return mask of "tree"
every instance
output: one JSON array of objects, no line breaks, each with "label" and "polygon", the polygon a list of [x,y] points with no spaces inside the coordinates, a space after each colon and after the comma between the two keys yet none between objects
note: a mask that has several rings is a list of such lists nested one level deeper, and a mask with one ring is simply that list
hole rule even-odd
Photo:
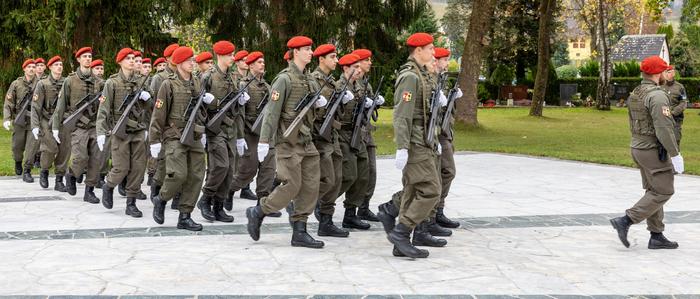
[{"label": "tree", "polygon": [[554,44],[554,49],[552,57],[552,61],[555,67],[559,67],[571,64],[570,63],[567,43],[564,41],[556,41]]},{"label": "tree", "polygon": [[612,75],[612,68],[609,57],[609,41],[607,37],[608,23],[608,18],[607,13],[608,9],[606,0],[597,0],[597,10],[598,14],[597,19],[597,30],[596,34],[598,38],[597,42],[599,55],[598,56],[600,68],[597,87],[597,109],[602,110],[610,110],[610,83]]},{"label": "tree", "polygon": [[454,57],[461,57],[465,38],[471,12],[471,8],[472,0],[448,0],[446,10],[441,20],[441,23],[445,33],[451,42],[450,49]]},{"label": "tree", "polygon": [[700,54],[697,44],[692,44],[684,31],[680,31],[671,41],[669,47],[670,56],[675,68],[681,76],[686,77],[697,76],[700,72],[700,61],[698,58]]},{"label": "tree", "polygon": [[533,98],[529,115],[532,116],[542,116],[543,102],[544,104],[547,89],[548,79],[550,71],[550,49],[551,45],[550,34],[551,29],[550,28],[553,16],[553,12],[556,6],[556,0],[540,0],[540,5],[538,11],[540,16],[538,34],[538,53],[537,74],[534,87]]},{"label": "tree", "polygon": [[456,101],[456,113],[455,115],[457,120],[471,126],[478,126],[477,113],[478,98],[477,97],[478,77],[481,69],[483,49],[489,44],[486,34],[490,29],[495,8],[496,0],[482,0],[474,3],[469,23],[468,31],[464,42],[464,46],[459,85],[463,87],[464,96],[462,100]]}]

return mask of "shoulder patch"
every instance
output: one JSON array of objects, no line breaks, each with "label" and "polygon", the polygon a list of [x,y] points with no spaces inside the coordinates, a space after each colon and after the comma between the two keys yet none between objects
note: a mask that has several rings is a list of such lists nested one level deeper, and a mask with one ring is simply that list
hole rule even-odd
[{"label": "shoulder patch", "polygon": [[273,90],[271,94],[271,99],[272,101],[276,101],[278,100],[280,95],[278,91],[277,90]]},{"label": "shoulder patch", "polygon": [[105,101],[105,96],[103,95],[101,95],[99,99],[99,102],[102,103]]},{"label": "shoulder patch", "polygon": [[155,103],[155,107],[158,109],[160,109],[163,105],[163,101],[161,99],[157,99]]},{"label": "shoulder patch", "polygon": [[404,102],[408,102],[410,101],[412,97],[412,93],[408,91],[405,91],[402,95],[402,99]]},{"label": "shoulder patch", "polygon": [[662,106],[662,111],[663,115],[669,117],[671,116],[671,112],[669,107],[667,106]]},{"label": "shoulder patch", "polygon": [[6,98],[7,100],[11,100],[12,98],[12,93],[11,91],[7,93]]}]

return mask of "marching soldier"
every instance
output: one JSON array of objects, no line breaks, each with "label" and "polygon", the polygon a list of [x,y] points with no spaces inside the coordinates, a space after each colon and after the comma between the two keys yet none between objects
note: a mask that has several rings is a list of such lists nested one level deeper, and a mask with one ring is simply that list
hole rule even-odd
[{"label": "marching soldier", "polygon": [[[47,78],[40,80],[37,84],[32,105],[31,122],[32,132],[36,139],[40,140],[40,150],[41,152],[40,163],[41,168],[39,181],[42,188],[48,188],[48,182],[49,168],[54,164],[56,177],[54,190],[62,192],[66,192],[63,180],[70,155],[70,143],[66,142],[59,144],[52,136],[50,124],[50,120],[55,111],[57,104],[60,91],[64,81],[62,74],[63,68],[62,61],[60,56],[55,56],[48,60],[47,66],[50,70],[50,74]],[[70,131],[64,129],[59,132],[59,138],[65,140],[69,140]]]},{"label": "marching soldier", "polygon": [[48,77],[46,73],[47,66],[44,59],[40,57],[35,59],[35,75],[38,80],[42,80]]},{"label": "marching soldier", "polygon": [[682,84],[675,80],[676,71],[671,65],[670,69],[664,73],[666,81],[666,84],[661,85],[660,87],[670,94],[670,98],[671,110],[675,123],[674,127],[676,140],[680,149],[680,145],[682,134],[682,126],[684,118],[684,111],[688,104],[686,89]]},{"label": "marching soldier", "polygon": [[[213,131],[212,128],[207,128],[207,158],[208,164],[206,181],[202,190],[202,195],[197,204],[204,218],[210,221],[233,222],[234,218],[225,213],[223,206],[235,172],[236,154],[242,155],[247,147],[245,139],[239,134],[241,123],[237,123],[234,110],[239,109],[233,107],[225,113],[219,132]],[[233,53],[236,47],[229,41],[219,41],[213,45],[213,49],[217,56],[217,64],[204,74],[202,80],[203,88],[214,96],[214,101],[207,106],[208,114],[211,118],[221,110],[226,103],[234,98],[224,98],[238,89],[228,69],[233,65]],[[245,105],[249,97],[244,91],[233,106]]]},{"label": "marching soldier", "polygon": [[150,152],[153,157],[164,156],[162,162],[165,169],[163,184],[159,193],[153,196],[152,200],[154,204],[153,215],[154,221],[159,224],[164,224],[164,212],[167,201],[173,199],[177,193],[181,193],[181,200],[177,207],[180,212],[177,228],[198,231],[202,230],[202,226],[194,221],[191,217],[191,213],[194,208],[204,175],[205,169],[204,147],[206,143],[204,128],[206,120],[206,109],[203,104],[211,104],[214,99],[214,95],[207,93],[203,95],[203,103],[199,110],[190,112],[195,113],[194,136],[195,142],[188,146],[179,142],[189,118],[186,114],[192,98],[197,101],[201,90],[200,82],[192,73],[196,65],[194,59],[194,53],[191,48],[182,46],[175,49],[170,57],[170,62],[176,66],[175,71],[166,78],[160,85],[149,131]]},{"label": "marching soldier", "polygon": [[195,76],[196,76],[201,79],[204,74],[213,66],[213,56],[210,52],[206,51],[201,53],[196,56],[195,60],[198,65],[198,69],[195,72]]},{"label": "marching soldier", "polygon": [[[66,190],[71,195],[75,195],[77,191],[76,186],[76,178],[87,171],[86,185],[83,200],[90,203],[97,204],[100,200],[94,195],[94,189],[99,177],[101,155],[97,146],[95,126],[97,108],[94,103],[82,112],[74,130],[71,134],[71,152],[72,162],[69,170],[66,175]],[[88,47],[83,47],[76,52],[75,56],[80,65],[76,72],[70,74],[65,80],[60,93],[58,105],[52,119],[52,133],[57,142],[62,142],[59,135],[65,117],[75,113],[77,109],[91,101],[99,91],[96,87],[97,79],[91,72],[89,68],[92,61],[92,49]]]},{"label": "marching soldier", "polygon": [[[240,50],[234,54],[234,61],[237,67],[231,69],[234,81],[239,85],[241,81],[249,75],[249,66],[246,62],[249,52],[245,50]],[[258,201],[258,197],[251,191],[249,184],[240,191],[240,198]],[[225,201],[225,205],[228,210],[232,210],[232,200],[235,192],[240,189],[232,186],[228,195]],[[244,121],[245,117],[242,112],[236,116],[239,121]],[[240,165],[235,165],[236,172],[240,169]],[[241,134],[246,134],[242,130]],[[239,163],[238,158],[235,163]],[[272,215],[277,216],[277,212]]]},{"label": "marching soldier", "polygon": [[[151,187],[151,193],[150,197],[152,198],[154,194],[154,189],[153,189],[156,185],[154,182],[159,159],[148,155],[147,162],[147,172],[148,176],[147,185]],[[155,76],[159,76],[158,73],[164,72],[168,67],[167,62],[164,57],[159,57],[154,61],[153,66],[155,70],[156,74],[150,76],[147,83],[150,87],[152,92],[155,94],[158,90],[153,89],[153,81]]]},{"label": "marching soldier", "polygon": [[153,68],[154,68],[156,73],[158,73],[164,71],[168,66],[167,67],[167,62],[164,57],[160,57],[156,59],[153,64]]},{"label": "marching soldier", "polygon": [[667,63],[658,56],[652,56],[644,59],[641,64],[642,78],[641,85],[635,88],[629,96],[628,101],[630,130],[632,135],[630,146],[633,159],[640,169],[643,187],[646,191],[645,195],[621,217],[610,219],[611,224],[617,231],[619,239],[626,248],[630,246],[627,236],[630,226],[645,220],[651,235],[648,245],[648,249],[678,249],[678,243],[670,241],[663,235],[664,227],[664,204],[670,199],[674,192],[674,172],[683,173],[684,169],[684,163],[675,138],[673,115],[668,94],[660,87],[666,83],[663,72],[669,69]]},{"label": "marching soldier", "polygon": [[97,78],[101,80],[99,80],[103,85],[104,81],[103,77],[104,73],[104,68],[103,61],[100,59],[96,59],[91,62],[90,67],[91,73]]},{"label": "marching soldier", "polygon": [[236,65],[236,67],[233,71],[233,79],[237,82],[238,82],[243,78],[248,75],[249,66],[245,63],[245,59],[249,54],[249,52],[245,50],[241,50],[237,52],[236,52],[234,56],[234,61]]},{"label": "marching soldier", "polygon": [[[97,90],[102,91],[104,86],[105,81],[103,77],[104,71],[104,67],[102,59],[96,59],[91,62],[90,67],[92,74],[97,78],[96,82]],[[102,188],[105,183],[105,179],[109,171],[109,162],[111,158],[111,151],[103,151],[101,154],[100,170],[100,174],[98,182],[95,188]],[[111,148],[110,144],[110,135],[108,131],[106,138],[105,148]],[[83,181],[79,176],[78,181]]]},{"label": "marching soldier", "polygon": [[[296,111],[295,107],[306,96],[318,89],[314,81],[309,79],[304,72],[307,65],[312,59],[312,40],[304,36],[295,36],[286,43],[291,52],[289,66],[279,73],[273,82],[270,101],[264,112],[264,118],[258,146],[258,159],[261,163],[268,154],[271,142],[275,142],[277,174],[277,178],[282,184],[274,189],[269,196],[260,198],[259,205],[246,209],[248,221],[247,229],[252,239],[257,241],[260,236],[260,227],[266,214],[279,211],[294,200],[294,210],[291,218],[293,230],[291,245],[312,248],[323,248],[324,242],[316,240],[307,233],[306,224],[308,217],[313,211],[317,201],[320,176],[319,163],[319,155],[312,141],[311,129],[314,121],[314,111],[308,107]],[[295,119],[301,122],[296,130],[285,138],[283,134]],[[322,107],[328,103],[324,96],[319,96],[315,102],[306,104]],[[300,111],[308,111],[307,115],[300,115]]]},{"label": "marching soldier", "polygon": [[[141,75],[150,79],[150,75],[152,70],[151,59],[149,58],[143,58],[142,61],[142,66],[140,70]],[[149,79],[146,83],[148,87],[149,86],[150,80]]]},{"label": "marching soldier", "polygon": [[[144,89],[146,77],[140,76],[135,62],[136,58],[133,50],[129,48],[122,48],[116,56],[116,62],[120,67],[120,71],[106,80],[100,102],[96,125],[97,129],[97,144],[100,150],[111,152],[112,160],[112,166],[102,190],[102,205],[109,210],[113,207],[113,189],[122,182],[126,181],[126,193],[127,201],[125,214],[138,218],[142,217],[142,213],[136,206],[135,201],[141,190],[141,184],[146,163],[146,149],[144,145],[146,137],[148,110],[149,106],[146,102],[152,96]],[[125,127],[125,136],[118,136],[114,134],[117,121],[121,119],[123,113],[127,113]],[[110,141],[111,148],[105,149],[107,132],[111,132]],[[133,105],[130,110],[126,111],[127,105]],[[123,103],[127,99],[136,103]]]},{"label": "marching soldier", "polygon": [[[30,59],[26,59],[22,65],[24,75],[18,78],[11,83],[5,96],[4,109],[3,115],[4,119],[3,125],[5,129],[9,131],[12,125],[12,150],[15,163],[15,171],[16,175],[23,175],[23,181],[30,183],[34,182],[31,172],[35,157],[35,139],[32,137],[30,123],[30,114],[27,112],[25,119],[16,119],[18,115],[25,106],[30,109],[29,105],[32,100],[33,95],[32,93],[37,81],[34,74],[35,64],[34,60]],[[15,119],[25,123],[25,125],[18,125]],[[24,159],[24,174],[23,171],[23,157]]]}]

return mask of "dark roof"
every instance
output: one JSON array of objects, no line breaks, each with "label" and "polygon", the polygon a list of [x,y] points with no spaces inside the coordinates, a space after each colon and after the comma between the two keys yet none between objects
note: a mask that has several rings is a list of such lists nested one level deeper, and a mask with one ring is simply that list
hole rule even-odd
[{"label": "dark roof", "polygon": [[613,48],[610,56],[612,61],[622,61],[635,60],[640,61],[649,56],[660,54],[666,39],[666,34],[650,34],[648,35],[626,35],[621,38]]}]

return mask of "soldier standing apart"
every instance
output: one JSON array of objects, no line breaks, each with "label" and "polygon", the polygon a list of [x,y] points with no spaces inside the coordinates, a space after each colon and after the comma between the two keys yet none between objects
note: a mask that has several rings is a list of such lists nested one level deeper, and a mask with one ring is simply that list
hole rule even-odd
[{"label": "soldier standing apart", "polygon": [[[247,229],[252,239],[257,241],[260,236],[260,227],[266,214],[279,211],[294,200],[294,210],[291,218],[293,229],[291,245],[312,248],[322,248],[324,243],[311,237],[306,230],[306,224],[308,217],[314,210],[318,197],[320,175],[319,164],[319,154],[312,141],[311,129],[314,121],[314,112],[311,108],[306,115],[301,115],[294,109],[302,99],[319,88],[312,79],[305,74],[305,68],[312,58],[312,40],[304,36],[295,36],[287,42],[287,47],[292,51],[288,67],[280,72],[273,82],[270,103],[266,106],[258,150],[258,158],[261,163],[268,154],[271,142],[275,142],[277,173],[277,179],[281,181],[281,185],[273,190],[269,196],[260,199],[260,204],[245,210],[248,220]],[[297,117],[302,117],[302,122],[297,131],[285,138],[283,133]],[[324,96],[320,96],[313,106],[322,107],[328,103]]]},{"label": "soldier standing apart", "polygon": [[[66,190],[71,195],[75,195],[77,191],[76,186],[77,177],[87,172],[86,186],[83,201],[95,204],[101,201],[94,195],[94,188],[98,181],[101,156],[96,143],[96,133],[95,126],[97,105],[93,104],[82,112],[74,130],[71,134],[71,153],[72,161],[70,169],[66,175]],[[91,100],[100,91],[96,89],[97,78],[93,76],[89,68],[92,61],[92,48],[84,47],[77,51],[75,55],[80,65],[76,72],[69,75],[65,80],[60,94],[57,108],[52,119],[52,132],[55,139],[60,143],[59,132],[63,126],[64,114],[71,115],[82,105]],[[83,99],[87,100],[81,103]]]},{"label": "soldier standing apart", "polygon": [[663,72],[669,69],[667,63],[658,56],[652,56],[644,59],[641,64],[642,78],[641,85],[635,88],[630,95],[627,102],[629,111],[630,127],[632,137],[630,143],[632,158],[640,169],[643,187],[646,191],[643,197],[621,217],[610,219],[611,224],[617,231],[619,239],[626,248],[630,246],[627,236],[630,226],[646,220],[648,229],[651,235],[648,245],[648,249],[678,249],[678,243],[670,241],[663,235],[664,227],[664,204],[670,199],[674,192],[674,172],[683,173],[684,169],[683,158],[679,151],[675,137],[673,116],[669,96],[660,86],[665,85],[665,78]]},{"label": "soldier standing apart", "polygon": [[[50,76],[38,82],[32,104],[31,122],[32,132],[36,139],[40,140],[40,149],[41,153],[40,162],[41,169],[39,182],[42,188],[48,188],[48,182],[49,168],[54,164],[56,177],[54,190],[62,192],[66,192],[63,180],[70,155],[70,143],[66,143],[59,144],[52,136],[50,124],[50,120],[56,108],[60,89],[63,84],[64,78],[62,75],[63,68],[60,56],[54,56],[48,61],[47,65],[50,70]],[[59,137],[64,140],[69,140],[69,132],[64,129],[59,132]]]},{"label": "soldier standing apart", "polygon": [[164,80],[160,87],[152,117],[149,134],[150,152],[153,157],[164,156],[163,162],[165,167],[163,186],[159,193],[153,196],[152,201],[154,205],[153,214],[154,221],[159,224],[164,224],[164,212],[167,201],[173,199],[177,193],[181,193],[181,200],[178,206],[180,212],[178,220],[177,228],[198,231],[202,230],[202,225],[197,223],[190,217],[201,188],[205,170],[204,158],[206,139],[204,127],[206,120],[206,109],[203,105],[213,103],[214,96],[208,93],[203,95],[202,104],[199,110],[190,112],[196,115],[194,125],[194,140],[200,140],[188,145],[179,142],[190,115],[186,115],[191,99],[198,100],[201,89],[199,80],[191,75],[196,65],[193,50],[188,47],[178,47],[172,54],[171,60],[176,66],[176,71]]},{"label": "soldier standing apart", "polygon": [[[18,78],[11,83],[5,97],[3,118],[3,127],[8,131],[12,129],[12,150],[15,163],[15,171],[16,175],[23,175],[23,181],[31,183],[35,180],[31,175],[31,171],[36,153],[31,151],[34,147],[35,139],[31,136],[30,118],[30,114],[26,113],[26,118],[19,121],[25,121],[26,125],[20,126],[15,123],[18,113],[20,113],[24,105],[29,105],[32,100],[34,87],[37,81],[34,74],[35,64],[34,60],[30,59],[26,59],[22,65],[24,75]],[[24,160],[24,175],[23,172],[23,158]]]},{"label": "soldier standing apart", "polygon": [[670,69],[664,73],[666,81],[666,84],[659,86],[670,94],[670,106],[672,115],[675,122],[675,136],[679,149],[682,135],[682,126],[684,118],[684,110],[687,108],[688,102],[686,90],[682,84],[675,80],[676,71],[671,65]]},{"label": "soldier standing apart", "polygon": [[[111,76],[105,83],[97,118],[97,144],[101,151],[110,151],[112,158],[112,166],[102,190],[102,205],[109,210],[113,207],[113,194],[115,186],[126,180],[126,194],[127,200],[125,213],[136,218],[142,217],[142,213],[136,206],[135,201],[140,192],[140,188],[146,163],[146,149],[144,145],[148,126],[147,117],[149,105],[145,102],[151,98],[150,94],[141,87],[146,78],[141,76],[136,68],[134,52],[131,48],[124,48],[117,53],[116,61],[120,68],[119,72]],[[124,113],[128,113],[125,126],[126,136],[121,137],[114,134],[115,125]],[[105,149],[106,138],[107,132],[111,132],[111,148]],[[129,111],[124,110],[132,101],[136,101]],[[128,99],[130,103],[123,103]]]}]

